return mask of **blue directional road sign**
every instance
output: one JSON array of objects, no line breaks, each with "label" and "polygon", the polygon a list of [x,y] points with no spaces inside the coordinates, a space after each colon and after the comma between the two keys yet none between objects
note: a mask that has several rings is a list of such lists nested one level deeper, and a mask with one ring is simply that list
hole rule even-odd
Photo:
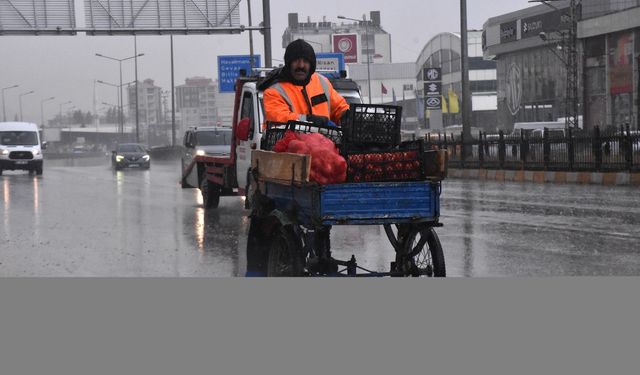
[{"label": "blue directional road sign", "polygon": [[[218,56],[218,70],[219,92],[224,93],[234,92],[234,86],[241,69],[245,69],[249,74],[251,69],[250,59],[250,55],[225,55],[223,56]],[[260,68],[260,55],[254,55],[254,68]]]}]

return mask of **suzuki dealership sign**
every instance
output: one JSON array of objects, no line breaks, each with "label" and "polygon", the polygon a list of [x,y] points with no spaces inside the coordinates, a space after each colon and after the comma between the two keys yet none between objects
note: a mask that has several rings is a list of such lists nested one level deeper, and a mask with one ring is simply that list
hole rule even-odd
[{"label": "suzuki dealership sign", "polygon": [[342,53],[344,56],[344,63],[358,63],[358,55],[357,34],[333,34],[332,38],[333,44],[333,52],[338,53]]},{"label": "suzuki dealership sign", "polygon": [[338,73],[342,70],[345,70],[345,65],[344,58],[343,54],[339,53],[316,53],[316,70],[330,71],[333,73],[325,72],[320,72],[321,74],[329,76],[335,75],[334,71]]}]

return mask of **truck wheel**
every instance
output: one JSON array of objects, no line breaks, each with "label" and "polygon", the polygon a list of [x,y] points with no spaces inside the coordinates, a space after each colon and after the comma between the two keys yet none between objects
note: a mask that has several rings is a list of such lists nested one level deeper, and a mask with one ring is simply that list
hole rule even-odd
[{"label": "truck wheel", "polygon": [[41,166],[37,167],[36,166],[35,173],[37,175],[42,175],[43,173],[43,167]]},{"label": "truck wheel", "polygon": [[278,227],[272,239],[268,257],[267,272],[267,277],[288,277],[303,276],[304,272],[304,262],[301,243],[290,225]]},{"label": "truck wheel", "polygon": [[0,175],[2,175],[3,171],[4,170],[0,169]]},{"label": "truck wheel", "polygon": [[205,209],[216,208],[218,207],[220,198],[220,189],[214,183],[210,183],[205,177],[202,182],[200,187],[203,199],[203,205]]}]

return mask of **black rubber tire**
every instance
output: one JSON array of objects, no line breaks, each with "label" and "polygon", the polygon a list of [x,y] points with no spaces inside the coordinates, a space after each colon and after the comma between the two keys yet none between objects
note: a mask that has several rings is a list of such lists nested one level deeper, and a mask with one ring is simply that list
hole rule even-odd
[{"label": "black rubber tire", "polygon": [[210,183],[206,178],[202,180],[200,188],[202,194],[203,200],[203,205],[205,209],[211,209],[219,207],[220,195],[220,189],[214,183]]},{"label": "black rubber tire", "polygon": [[36,175],[42,175],[43,173],[43,168],[41,165],[40,167],[36,167],[35,172]]},{"label": "black rubber tire", "polygon": [[3,169],[0,169],[0,175],[2,175],[3,171]]},{"label": "black rubber tire", "polygon": [[302,246],[300,240],[295,234],[291,226],[279,226],[272,239],[268,257],[267,268],[267,277],[295,277],[304,275],[304,258],[302,254]]},{"label": "black rubber tire", "polygon": [[446,277],[446,269],[444,256],[442,246],[436,233],[433,227],[421,228],[413,228],[407,235],[403,244],[403,251],[397,254],[396,260],[396,264],[401,265],[403,271],[409,276]]},{"label": "black rubber tire", "polygon": [[249,229],[247,239],[247,247],[246,251],[247,261],[247,274],[254,276],[267,276],[267,266],[269,250],[269,246],[271,239],[269,235],[264,232],[264,219],[252,217],[249,224]]}]

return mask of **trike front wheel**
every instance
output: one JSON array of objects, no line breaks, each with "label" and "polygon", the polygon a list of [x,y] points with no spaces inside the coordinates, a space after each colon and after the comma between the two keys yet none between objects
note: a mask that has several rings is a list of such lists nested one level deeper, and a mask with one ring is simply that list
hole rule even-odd
[{"label": "trike front wheel", "polygon": [[409,275],[414,276],[441,277],[445,277],[446,273],[445,262],[441,243],[433,227],[420,228],[414,227],[408,233],[402,245],[402,251],[397,254],[396,264],[401,266],[403,271]]}]

